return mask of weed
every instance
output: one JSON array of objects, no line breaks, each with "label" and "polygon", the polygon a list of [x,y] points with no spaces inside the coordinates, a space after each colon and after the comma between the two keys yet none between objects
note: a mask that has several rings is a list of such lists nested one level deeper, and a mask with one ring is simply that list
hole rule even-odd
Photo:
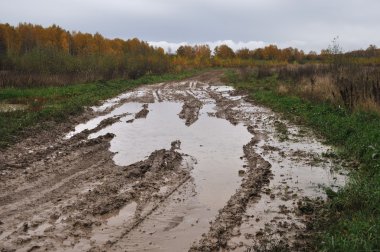
[{"label": "weed", "polygon": [[285,123],[281,122],[277,120],[274,123],[275,129],[279,136],[279,138],[281,142],[284,141],[289,140],[289,136],[288,138],[289,132]]}]

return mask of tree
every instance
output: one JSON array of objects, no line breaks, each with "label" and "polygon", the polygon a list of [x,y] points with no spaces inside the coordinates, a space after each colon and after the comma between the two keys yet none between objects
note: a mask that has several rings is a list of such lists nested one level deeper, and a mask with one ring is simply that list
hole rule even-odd
[{"label": "tree", "polygon": [[244,59],[246,60],[250,58],[251,56],[250,50],[246,48],[241,49],[237,50],[236,55],[239,58]]},{"label": "tree", "polygon": [[216,58],[225,59],[231,59],[235,57],[235,54],[233,50],[228,46],[224,44],[223,45],[217,46],[215,47],[214,52]]},{"label": "tree", "polygon": [[189,59],[194,59],[195,57],[195,49],[188,45],[181,45],[177,50],[176,52],[178,56],[183,57]]}]

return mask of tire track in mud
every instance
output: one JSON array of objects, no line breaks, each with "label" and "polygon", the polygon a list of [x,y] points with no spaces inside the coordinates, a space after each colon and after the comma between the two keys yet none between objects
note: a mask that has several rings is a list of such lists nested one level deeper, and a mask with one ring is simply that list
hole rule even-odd
[{"label": "tire track in mud", "polygon": [[[294,237],[306,229],[301,225],[308,217],[296,216],[297,202],[304,196],[323,195],[310,190],[309,183],[330,182],[323,172],[324,166],[331,167],[330,161],[322,160],[319,154],[326,149],[308,136],[298,137],[300,130],[289,124],[290,136],[285,143],[280,142],[273,129],[278,116],[267,110],[246,102],[243,94],[238,94],[231,88],[220,85],[220,73],[207,73],[183,82],[162,83],[139,88],[110,100],[75,122],[86,121],[92,116],[106,115],[93,126],[84,124],[81,132],[75,131],[70,138],[55,138],[63,132],[67,135],[68,127],[61,127],[52,133],[43,132],[14,146],[2,153],[0,196],[0,249],[5,251],[22,250],[108,251],[137,250],[215,251],[220,249],[242,251],[254,246],[264,248],[269,243],[283,242],[289,248],[294,247]],[[126,138],[118,141],[132,149],[146,148],[155,141],[160,128],[165,128],[162,146],[143,155],[137,152],[140,161],[125,165],[115,164],[116,156],[121,156],[115,144],[120,132]],[[139,144],[132,142],[138,138],[128,137],[127,130],[137,130],[136,137],[148,137]],[[311,165],[314,169],[307,172],[320,179],[314,181],[302,170]],[[265,205],[282,208],[278,211],[259,208]],[[147,128],[148,132],[139,131],[150,121],[154,129]],[[231,169],[225,176],[218,167]],[[123,109],[127,104],[133,105],[134,111]],[[228,158],[236,157],[237,161],[229,164]],[[180,142],[175,139],[182,141],[182,153],[178,152]],[[260,228],[270,224],[272,230]],[[238,142],[245,139],[239,147],[233,142]],[[219,186],[217,180],[227,179]],[[166,122],[165,114],[172,116]],[[222,140],[213,147],[212,142]],[[217,155],[213,152],[219,149],[221,153]],[[285,216],[291,224],[285,224]],[[260,211],[271,217],[265,218]],[[183,139],[175,138],[178,133]],[[267,241],[260,238],[267,235]],[[306,182],[298,182],[299,177]]]},{"label": "tire track in mud", "polygon": [[257,141],[254,138],[248,144],[244,146],[244,153],[249,165],[240,187],[227,203],[225,207],[220,210],[216,218],[212,223],[209,232],[205,234],[198,244],[194,245],[190,248],[190,251],[215,251],[227,248],[227,242],[232,238],[234,230],[240,226],[242,222],[243,215],[246,211],[246,208],[249,201],[259,196],[263,185],[269,183],[269,178],[271,174],[271,169],[270,171],[271,164],[263,159],[260,155],[256,154],[253,147]]}]

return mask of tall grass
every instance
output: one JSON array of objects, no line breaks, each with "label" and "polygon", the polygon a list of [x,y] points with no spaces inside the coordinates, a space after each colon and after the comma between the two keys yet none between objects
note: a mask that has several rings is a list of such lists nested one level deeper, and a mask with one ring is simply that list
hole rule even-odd
[{"label": "tall grass", "polygon": [[278,67],[260,67],[255,70],[257,79],[261,79],[276,74],[280,83],[278,87],[280,93],[285,94],[295,94],[310,101],[327,102],[337,106],[341,106],[351,111],[357,111],[362,110],[376,112],[380,114],[380,66],[358,64],[347,58],[347,62],[330,64],[318,64],[290,65]]}]

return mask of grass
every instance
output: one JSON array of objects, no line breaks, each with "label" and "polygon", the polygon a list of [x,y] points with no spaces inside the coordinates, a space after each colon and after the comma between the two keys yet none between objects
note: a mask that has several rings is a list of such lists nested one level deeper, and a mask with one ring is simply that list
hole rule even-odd
[{"label": "grass", "polygon": [[0,149],[8,146],[16,141],[20,136],[31,128],[37,126],[41,128],[47,127],[49,121],[62,122],[70,116],[76,115],[82,112],[84,107],[97,104],[102,100],[115,96],[122,92],[129,90],[142,84],[156,83],[166,81],[183,79],[195,75],[194,70],[177,74],[151,75],[147,75],[135,80],[118,80],[70,85],[59,87],[18,88],[6,88],[0,89],[0,103],[23,104],[28,105],[28,109],[23,111],[4,112],[0,112]]},{"label": "grass", "polygon": [[235,71],[229,71],[225,77],[238,89],[247,90],[252,98],[257,102],[270,107],[274,110],[285,114],[289,119],[311,127],[319,134],[323,135],[328,143],[338,147],[343,157],[357,160],[360,164],[359,168],[351,171],[348,184],[335,194],[329,194],[330,198],[319,212],[320,217],[315,226],[319,235],[315,239],[316,249],[322,251],[380,251],[380,116],[375,113],[359,111],[351,112],[343,108],[337,107],[327,103],[306,100],[294,95],[288,94],[284,95],[278,92],[279,81],[275,75],[261,79],[257,79],[254,74],[241,78]]}]

